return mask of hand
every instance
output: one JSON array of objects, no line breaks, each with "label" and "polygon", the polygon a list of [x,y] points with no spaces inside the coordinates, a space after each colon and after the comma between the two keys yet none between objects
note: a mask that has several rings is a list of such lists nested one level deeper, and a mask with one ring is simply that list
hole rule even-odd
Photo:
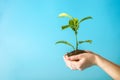
[{"label": "hand", "polygon": [[66,55],[64,56],[64,60],[66,64],[70,69],[77,70],[82,70],[96,64],[96,54],[90,51],[85,51],[88,53],[77,54],[79,55],[74,55],[69,57]]},{"label": "hand", "polygon": [[86,53],[79,54],[77,55],[73,55],[69,57],[66,55],[64,56],[64,60],[66,64],[70,69],[77,70],[82,70],[94,65],[97,65],[98,66],[111,76],[114,80],[120,80],[120,66],[102,57],[90,51],[86,51]]}]

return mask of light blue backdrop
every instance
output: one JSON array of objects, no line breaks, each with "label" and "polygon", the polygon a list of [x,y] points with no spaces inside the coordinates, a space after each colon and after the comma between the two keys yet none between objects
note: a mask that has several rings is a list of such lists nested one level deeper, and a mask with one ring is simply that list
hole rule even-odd
[{"label": "light blue backdrop", "polygon": [[91,50],[99,54],[117,64],[120,64],[120,5],[120,0],[0,0],[0,80],[113,80],[106,73],[99,68],[97,67],[92,67],[83,71],[73,71],[69,69],[66,67],[62,57],[65,53],[70,51],[73,50],[69,47],[64,45],[55,45],[56,40],[68,40],[74,44],[74,40],[73,36],[74,36],[70,29],[66,30],[67,31],[62,31],[60,27],[62,25],[67,23],[66,19],[62,19],[58,18],[58,14],[62,12],[65,12],[70,14],[74,16],[75,17],[82,18],[88,16],[93,16],[93,19],[85,22],[81,24],[81,28],[79,31],[79,38],[80,40],[91,39],[93,40],[93,44],[89,45],[90,44],[84,44],[79,47],[83,49]]}]

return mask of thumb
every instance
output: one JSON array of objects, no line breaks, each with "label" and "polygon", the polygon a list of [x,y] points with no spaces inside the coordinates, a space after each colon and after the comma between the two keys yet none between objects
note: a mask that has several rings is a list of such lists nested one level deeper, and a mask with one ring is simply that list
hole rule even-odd
[{"label": "thumb", "polygon": [[79,55],[74,55],[67,58],[70,60],[73,61],[79,61],[80,57]]}]

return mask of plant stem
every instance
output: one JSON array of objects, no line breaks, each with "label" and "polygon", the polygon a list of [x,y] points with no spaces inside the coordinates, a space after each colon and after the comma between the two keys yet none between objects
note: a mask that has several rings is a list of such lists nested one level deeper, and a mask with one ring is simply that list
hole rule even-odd
[{"label": "plant stem", "polygon": [[76,50],[78,50],[78,40],[77,35],[77,31],[75,31],[75,35],[76,41]]}]

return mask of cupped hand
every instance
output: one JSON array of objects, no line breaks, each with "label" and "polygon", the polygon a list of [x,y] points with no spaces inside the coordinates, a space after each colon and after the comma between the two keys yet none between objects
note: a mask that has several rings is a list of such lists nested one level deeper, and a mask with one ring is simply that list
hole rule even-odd
[{"label": "cupped hand", "polygon": [[69,57],[66,55],[64,56],[64,60],[66,64],[70,69],[75,70],[82,70],[87,68],[96,64],[96,54],[90,51],[86,51],[86,53],[78,54],[79,55],[74,55]]}]

